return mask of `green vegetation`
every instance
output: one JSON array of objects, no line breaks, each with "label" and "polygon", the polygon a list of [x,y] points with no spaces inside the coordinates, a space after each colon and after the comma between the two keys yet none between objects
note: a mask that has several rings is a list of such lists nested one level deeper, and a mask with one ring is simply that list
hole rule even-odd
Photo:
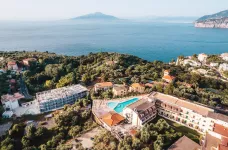
[{"label": "green vegetation", "polygon": [[107,131],[102,132],[101,134],[95,137],[94,142],[94,149],[96,150],[100,149],[109,150],[132,150],[130,149],[140,150],[145,149],[143,150],[152,149],[159,150],[168,148],[171,144],[181,137],[184,133],[181,132],[176,130],[176,128],[171,126],[166,120],[162,119],[158,119],[156,123],[153,123],[147,124],[141,129],[143,130],[138,131],[134,137],[129,136],[125,136],[124,139],[119,142]]},{"label": "green vegetation", "polygon": [[70,106],[71,105],[65,105],[63,110],[59,113],[54,116],[57,126],[53,128],[49,129],[41,126],[36,127],[32,125],[27,125],[27,126],[23,123],[14,124],[12,128],[9,131],[9,133],[3,141],[1,141],[1,146],[0,150],[22,150],[20,149],[27,150],[34,150],[41,149],[39,150],[58,149],[66,149],[71,147],[64,144],[68,139],[74,138],[78,136],[82,133],[92,129],[97,125],[92,121],[91,114],[91,110],[86,108],[90,101],[86,99],[81,99],[74,104]]},{"label": "green vegetation", "polygon": [[227,79],[228,77],[228,71],[224,71],[223,74]]},{"label": "green vegetation", "polygon": [[209,55],[207,59],[207,63],[213,62],[216,63],[221,63],[225,62],[222,58],[217,55]]},{"label": "green vegetation", "polygon": [[[33,64],[29,69],[23,73],[23,77],[29,90],[30,94],[34,94],[37,92],[78,83],[90,86],[95,84],[97,82],[110,81],[116,84],[120,84],[125,83],[129,85],[134,82],[146,83],[150,80],[155,81],[161,81],[165,69],[170,69],[170,74],[176,77],[176,81],[172,84],[164,88],[162,85],[157,85],[152,88],[147,88],[145,92],[148,93],[152,91],[157,91],[162,92],[179,97],[205,104],[213,107],[217,106],[228,107],[228,83],[216,79],[208,78],[195,74],[189,72],[189,66],[177,66],[157,61],[150,62],[131,55],[104,52],[96,53],[91,53],[86,56],[77,56],[79,57],[59,55],[53,53],[43,52],[0,52],[0,56],[6,58],[0,66],[5,66],[8,60],[16,60],[20,64],[23,59],[32,57],[37,58],[38,62]],[[112,92],[103,92],[97,95],[92,93],[92,96],[100,98],[108,98],[112,97]],[[179,83],[184,82],[193,85],[189,88]],[[208,60],[218,60],[217,56],[211,55]],[[107,64],[111,61],[116,61],[112,64]],[[193,58],[197,58],[195,54]]]}]

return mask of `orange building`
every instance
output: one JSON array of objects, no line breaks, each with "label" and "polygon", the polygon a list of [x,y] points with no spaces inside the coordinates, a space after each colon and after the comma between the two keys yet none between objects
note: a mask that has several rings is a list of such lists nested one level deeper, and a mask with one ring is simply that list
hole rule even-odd
[{"label": "orange building", "polygon": [[122,122],[125,118],[119,114],[112,111],[107,113],[101,117],[101,121],[103,122],[103,126],[107,129],[111,131],[112,126],[114,126]]}]

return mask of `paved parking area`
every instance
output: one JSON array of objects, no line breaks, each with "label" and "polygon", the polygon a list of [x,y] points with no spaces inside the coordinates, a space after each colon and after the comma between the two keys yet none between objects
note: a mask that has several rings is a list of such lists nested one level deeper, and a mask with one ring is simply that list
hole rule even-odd
[{"label": "paved parking area", "polygon": [[0,125],[0,136],[5,135],[7,131],[11,128],[12,124],[12,122],[10,122]]},{"label": "paved parking area", "polygon": [[21,116],[25,114],[33,114],[31,115],[39,114],[39,110],[37,105],[36,105],[35,101],[32,101],[28,106],[24,107],[19,107],[14,110],[14,112],[16,115],[17,116]]}]

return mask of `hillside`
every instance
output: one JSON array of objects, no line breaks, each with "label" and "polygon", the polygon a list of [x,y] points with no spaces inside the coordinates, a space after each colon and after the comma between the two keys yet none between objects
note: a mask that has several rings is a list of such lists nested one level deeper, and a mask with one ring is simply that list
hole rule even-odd
[{"label": "hillside", "polygon": [[221,12],[210,15],[206,15],[196,20],[195,25],[195,27],[204,28],[228,28],[228,10],[224,10],[226,11],[221,11]]},{"label": "hillside", "polygon": [[100,12],[96,12],[94,13],[93,13],[77,17],[76,18],[72,18],[72,20],[82,19],[85,20],[117,20],[118,18],[113,16],[104,14]]}]

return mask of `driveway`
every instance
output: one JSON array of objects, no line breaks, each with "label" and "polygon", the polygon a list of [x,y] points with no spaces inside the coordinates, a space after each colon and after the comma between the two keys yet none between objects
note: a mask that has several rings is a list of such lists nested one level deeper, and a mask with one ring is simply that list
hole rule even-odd
[{"label": "driveway", "polygon": [[[92,142],[91,137],[95,137],[94,136],[99,134],[101,130],[101,127],[97,127],[93,129],[92,130],[87,132],[88,133],[83,134],[79,137],[77,138],[84,148],[92,148],[93,146],[93,140]],[[72,141],[72,144],[76,144],[75,141]]]}]

